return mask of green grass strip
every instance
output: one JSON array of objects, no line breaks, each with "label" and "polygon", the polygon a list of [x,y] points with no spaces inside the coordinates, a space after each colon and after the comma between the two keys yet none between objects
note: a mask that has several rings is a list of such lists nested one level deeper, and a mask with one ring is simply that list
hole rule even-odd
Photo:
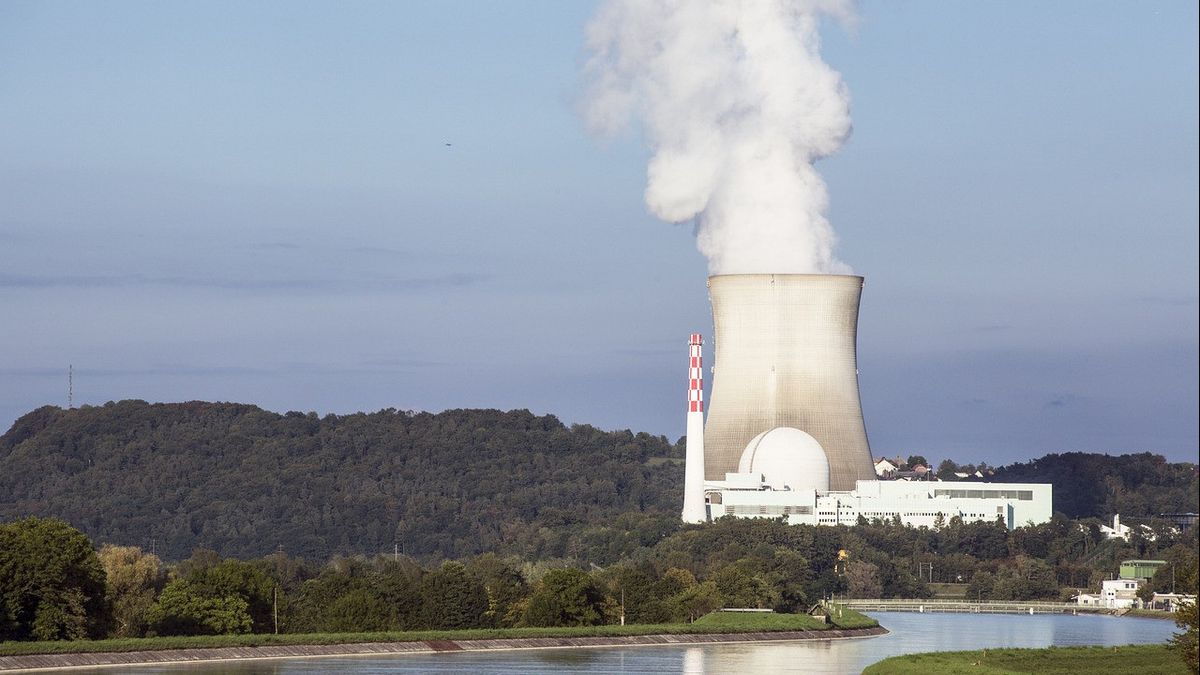
[{"label": "green grass strip", "polygon": [[815,618],[799,614],[748,613],[717,612],[710,614],[691,624],[660,624],[612,625],[581,627],[482,629],[391,632],[290,634],[258,634],[35,642],[0,642],[0,656],[43,654],[147,651],[181,649],[236,647],[252,647],[272,645],[310,645],[441,640],[517,639],[543,637],[596,637],[668,634],[697,634],[816,630],[836,628],[863,628],[877,626],[877,621],[845,608],[840,619],[836,617],[833,625],[824,624]]},{"label": "green grass strip", "polygon": [[870,666],[864,671],[864,675],[950,675],[958,674],[987,675],[1012,675],[1016,673],[1034,673],[1052,675],[1083,673],[1090,675],[1126,675],[1130,673],[1153,673],[1157,675],[1190,674],[1180,656],[1166,645],[1129,645],[1116,647],[1054,647],[1042,649],[994,649],[974,651],[921,653],[888,658]]}]

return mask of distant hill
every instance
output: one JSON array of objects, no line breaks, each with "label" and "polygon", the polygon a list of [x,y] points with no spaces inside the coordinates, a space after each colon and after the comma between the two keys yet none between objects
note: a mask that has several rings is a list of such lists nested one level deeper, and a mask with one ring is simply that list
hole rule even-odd
[{"label": "distant hill", "polygon": [[682,496],[682,450],[661,437],[622,431],[607,432],[586,425],[566,426],[553,416],[536,416],[527,411],[453,410],[435,414],[391,410],[345,416],[269,412],[250,405],[197,402],[166,404],[126,401],[69,410],[46,406],[21,417],[0,439],[0,521],[27,515],[54,515],[69,521],[97,541],[153,547],[166,559],[182,559],[200,545],[243,559],[280,550],[319,561],[335,553],[392,552],[395,542],[411,555],[456,557],[501,548],[500,543],[535,536],[541,528],[607,522],[628,511],[675,519]]},{"label": "distant hill", "polygon": [[[417,557],[458,557],[486,551],[513,553],[530,560],[576,555],[580,549],[606,552],[596,560],[614,560],[676,531],[682,494],[683,448],[661,436],[565,425],[552,415],[536,416],[527,411],[453,410],[435,414],[388,410],[347,415],[277,414],[250,405],[197,402],[170,404],[125,401],[69,410],[44,406],[22,417],[0,439],[0,522],[28,515],[58,515],[97,541],[153,548],[164,558],[179,560],[201,545],[243,559],[280,550],[316,561],[334,554],[391,552],[395,543]],[[1067,452],[997,469],[993,481],[1054,483],[1055,510],[1072,517],[1142,516],[1173,511],[1197,510],[1196,465],[1170,462],[1149,453],[1119,456]]]},{"label": "distant hill", "polygon": [[1197,481],[1196,465],[1191,463],[1169,463],[1162,457],[1148,452],[1115,456],[1093,453],[1069,452],[1060,454],[1049,454],[1026,463],[1017,463],[996,469],[992,480],[1003,482],[1048,482],[1054,485],[1054,510],[1073,518],[1099,517],[1108,518],[1118,513],[1123,516],[1142,517],[1174,512],[1196,512],[1200,485]]}]

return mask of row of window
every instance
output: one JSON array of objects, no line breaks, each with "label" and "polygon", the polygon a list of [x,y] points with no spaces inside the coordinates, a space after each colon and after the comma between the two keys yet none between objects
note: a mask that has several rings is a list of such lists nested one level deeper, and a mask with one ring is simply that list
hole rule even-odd
[{"label": "row of window", "polygon": [[731,505],[726,505],[725,513],[729,515],[789,515],[793,514],[804,515],[812,514],[812,507],[799,505]]},{"label": "row of window", "polygon": [[1015,499],[1025,501],[1033,501],[1033,491],[1029,490],[972,490],[950,489],[937,489],[933,491],[935,497],[949,497],[955,499],[969,498],[990,499]]},{"label": "row of window", "polygon": [[[811,506],[787,505],[738,505],[728,504],[725,508],[726,515],[811,515],[813,511]],[[891,518],[896,516],[907,517],[925,517],[948,516],[943,512],[879,512],[870,511],[859,514],[869,519],[880,518]],[[857,515],[852,511],[846,511],[841,513],[841,520],[853,521],[857,519]],[[987,514],[979,513],[963,513],[962,516],[968,518],[984,518]],[[821,517],[818,522],[838,522],[838,517],[828,518]],[[820,511],[818,516],[838,516],[837,512]]]}]

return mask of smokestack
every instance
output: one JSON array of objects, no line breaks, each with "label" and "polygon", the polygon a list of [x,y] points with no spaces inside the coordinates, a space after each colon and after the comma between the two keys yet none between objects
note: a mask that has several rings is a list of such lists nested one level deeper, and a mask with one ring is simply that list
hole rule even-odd
[{"label": "smokestack", "polygon": [[828,461],[830,491],[854,490],[856,481],[875,479],[859,396],[856,359],[856,332],[863,277],[843,275],[776,274],[713,275],[708,281],[715,331],[715,363],[711,405],[706,428],[705,477],[720,481],[726,472],[736,472],[742,452],[757,435],[778,427],[791,427],[808,433],[820,444]]},{"label": "smokestack", "polygon": [[682,515],[682,521],[690,523],[699,523],[707,521],[703,485],[705,470],[703,384],[702,363],[702,346],[703,342],[701,334],[691,334],[689,341],[689,380],[687,420],[686,425],[686,442],[684,500]]}]

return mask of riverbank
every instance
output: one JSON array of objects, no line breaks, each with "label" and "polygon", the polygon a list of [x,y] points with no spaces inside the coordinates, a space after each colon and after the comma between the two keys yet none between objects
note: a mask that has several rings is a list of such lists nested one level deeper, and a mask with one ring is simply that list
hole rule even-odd
[{"label": "riverbank", "polygon": [[1166,675],[1190,675],[1180,656],[1163,644],[1110,647],[1053,647],[1041,649],[994,649],[971,651],[923,653],[892,657],[871,665],[863,671],[863,675],[954,675],[959,673],[977,675],[1011,675],[1015,673],[1035,673],[1052,675],[1085,672],[1091,675],[1121,675],[1138,672]]},{"label": "riverbank", "polygon": [[282,645],[117,652],[85,652],[12,656],[0,656],[0,673],[99,667],[121,667],[150,664],[214,662],[236,660],[403,654],[428,654],[440,652],[671,645],[712,644],[863,638],[887,634],[887,629],[877,626],[872,628],[789,631],[765,631],[730,633],[688,633],[582,637],[507,638],[472,640],[438,640],[391,642],[363,642],[317,645]]},{"label": "riverbank", "polygon": [[231,635],[61,642],[0,642],[0,672],[143,664],[274,658],[428,653],[462,651],[594,647],[838,639],[875,636],[888,633],[874,619],[844,608],[830,625],[808,615],[714,612],[691,624],[671,624],[549,628],[483,629],[389,633]]}]

